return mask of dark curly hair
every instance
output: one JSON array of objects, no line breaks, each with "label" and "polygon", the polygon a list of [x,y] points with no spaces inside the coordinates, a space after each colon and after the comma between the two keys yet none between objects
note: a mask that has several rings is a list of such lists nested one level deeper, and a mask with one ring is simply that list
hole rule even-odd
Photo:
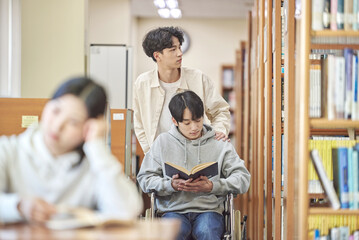
[{"label": "dark curly hair", "polygon": [[152,30],[146,34],[142,43],[142,46],[146,55],[152,58],[156,63],[156,60],[153,55],[154,52],[162,52],[163,49],[172,47],[172,36],[178,38],[181,46],[184,40],[183,36],[183,32],[180,28],[170,26],[172,27],[160,27],[156,29]]}]

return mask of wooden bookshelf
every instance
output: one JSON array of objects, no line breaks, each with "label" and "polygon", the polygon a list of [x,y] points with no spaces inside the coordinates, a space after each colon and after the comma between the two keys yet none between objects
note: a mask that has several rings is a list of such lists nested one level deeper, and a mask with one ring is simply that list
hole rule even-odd
[{"label": "wooden bookshelf", "polygon": [[230,110],[231,118],[235,120],[234,122],[231,122],[231,128],[229,132],[229,136],[235,143],[235,132],[236,126],[237,125],[233,124],[236,120],[235,115],[236,100],[235,93],[236,95],[235,88],[235,68],[233,64],[226,64],[221,66],[221,72],[220,70],[221,76],[221,90],[223,98],[225,99],[230,106]]},{"label": "wooden bookshelf", "polygon": [[335,129],[333,128],[340,129],[355,128],[359,128],[359,121],[346,120],[342,119],[343,120],[337,120],[317,119],[311,119],[310,118],[309,123],[312,128],[323,129]]},{"label": "wooden bookshelf", "polygon": [[[245,62],[247,54],[247,43],[244,41],[240,41],[239,48],[236,52],[236,62],[234,68],[235,83],[234,87],[236,99],[236,103],[235,110],[232,112],[235,116],[235,129],[234,133],[236,141],[235,143],[235,147],[238,154],[245,162],[245,166],[249,169],[249,163],[248,158],[244,156],[244,150],[246,146],[245,141],[249,141],[245,136],[245,129],[249,127],[247,127],[249,114],[248,112],[249,108],[247,103],[248,99],[244,90],[248,88],[248,74],[245,76],[246,70],[245,68],[247,63]],[[248,210],[249,202],[248,193],[237,196],[234,201],[235,208],[240,210],[242,215],[248,215]]]},{"label": "wooden bookshelf", "polygon": [[309,217],[312,215],[350,215],[359,216],[359,210],[355,210],[343,209],[335,210],[331,208],[323,207],[310,207],[308,200],[312,195],[308,193],[308,165],[310,160],[309,155],[309,136],[314,132],[343,132],[343,129],[348,131],[351,138],[355,135],[356,131],[359,127],[359,121],[344,120],[310,119],[308,110],[309,102],[309,77],[310,63],[309,56],[312,49],[341,49],[348,47],[358,49],[358,44],[343,44],[338,42],[337,44],[322,44],[312,43],[312,37],[316,37],[333,38],[338,37],[342,38],[349,37],[359,37],[359,31],[345,31],[341,30],[335,31],[328,30],[320,31],[311,31],[311,10],[312,0],[301,0],[301,12],[300,21],[297,21],[297,27],[298,31],[297,38],[297,42],[298,70],[296,76],[297,90],[296,92],[299,105],[297,110],[296,127],[298,130],[296,137],[296,151],[298,154],[295,159],[297,180],[298,196],[298,207],[296,211],[298,218],[294,223],[299,227],[294,235],[300,239],[308,239],[308,230]]},{"label": "wooden bookshelf", "polygon": [[[248,16],[248,39],[246,43],[246,49],[244,65],[244,89],[243,109],[244,113],[243,118],[243,158],[245,162],[247,169],[251,172],[253,162],[250,154],[251,150],[251,146],[252,133],[251,135],[252,127],[252,112],[253,110],[251,105],[252,97],[251,99],[252,83],[252,76],[251,72],[252,56],[251,54],[252,50],[252,35],[253,31],[252,26],[252,13],[253,12],[249,11]],[[254,205],[253,204],[253,188],[251,187],[248,192],[244,194],[242,198],[243,202],[241,211],[242,215],[248,215],[248,237],[253,237],[253,221],[250,216],[253,212]],[[251,183],[253,185],[253,179]]]},{"label": "wooden bookshelf", "polygon": [[331,208],[313,207],[311,208],[309,208],[309,214],[312,215],[320,214],[325,215],[359,215],[359,210],[353,210],[343,209],[335,210]]},{"label": "wooden bookshelf", "polygon": [[[273,14],[271,6],[273,0],[265,0],[264,9],[265,13],[264,15],[265,17],[264,22],[265,26],[263,30],[264,51],[263,55],[264,69],[264,97],[265,101],[264,106],[264,130],[265,136],[264,141],[265,141],[264,145],[265,149],[264,156],[264,160],[265,182],[265,190],[264,188],[265,196],[265,239],[272,239],[273,211],[273,203],[272,194],[273,190],[272,183],[272,137],[273,115],[272,109],[273,107],[273,93],[272,82],[273,76],[272,39],[272,28]],[[276,200],[281,198],[280,194],[279,196],[274,196]]]},{"label": "wooden bookshelf", "polygon": [[[274,208],[274,235],[273,239],[281,239],[282,223],[282,160],[282,136],[283,132],[282,111],[281,100],[282,102],[282,79],[284,75],[281,70],[284,61],[282,58],[282,38],[279,37],[274,38],[273,51],[273,144],[273,164],[274,184],[273,182]],[[274,10],[273,23],[275,31],[274,36],[282,36],[281,0],[273,0],[272,5]]]},{"label": "wooden bookshelf", "polygon": [[258,239],[258,212],[258,183],[257,185],[258,180],[257,175],[258,177],[257,164],[258,166],[257,155],[257,151],[258,147],[257,143],[258,131],[258,102],[257,95],[258,83],[257,85],[258,77],[259,53],[258,33],[259,31],[259,14],[258,7],[259,1],[255,0],[253,9],[252,14],[251,51],[251,67],[250,71],[251,79],[251,90],[250,94],[251,98],[250,102],[251,106],[251,115],[250,136],[251,134],[250,143],[251,148],[249,158],[251,162],[250,166],[251,180],[252,178],[251,188],[249,189],[251,198],[251,203],[249,215],[249,238],[254,239]]},{"label": "wooden bookshelf", "polygon": [[294,210],[296,206],[295,199],[295,180],[293,176],[295,176],[295,171],[294,158],[296,154],[295,147],[295,133],[296,129],[295,124],[295,111],[296,107],[295,98],[295,91],[296,87],[295,78],[295,27],[295,1],[285,0],[283,4],[284,14],[284,91],[284,147],[283,165],[284,177],[283,208],[283,231],[284,239],[292,239],[296,227],[294,224],[296,217]]},{"label": "wooden bookshelf", "polygon": [[323,30],[319,31],[310,31],[310,35],[314,37],[359,37],[359,31],[355,31],[339,30],[335,31],[329,30]]}]

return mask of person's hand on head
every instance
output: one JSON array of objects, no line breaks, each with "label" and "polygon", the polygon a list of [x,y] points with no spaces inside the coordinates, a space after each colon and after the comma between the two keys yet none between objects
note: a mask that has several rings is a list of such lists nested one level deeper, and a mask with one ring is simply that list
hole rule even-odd
[{"label": "person's hand on head", "polygon": [[174,190],[179,191],[183,191],[183,187],[184,187],[186,183],[188,183],[192,181],[192,179],[185,180],[180,178],[178,174],[174,175],[173,175],[172,179],[171,184]]},{"label": "person's hand on head", "polygon": [[107,128],[107,124],[103,116],[101,116],[97,118],[92,118],[87,120],[84,127],[84,138],[85,142],[86,142],[97,139],[101,139],[105,137]]},{"label": "person's hand on head", "polygon": [[22,198],[18,204],[17,208],[20,213],[27,221],[37,223],[43,223],[50,219],[52,215],[56,213],[56,209],[54,205],[51,204],[40,198]]},{"label": "person's hand on head", "polygon": [[216,131],[215,134],[215,139],[219,141],[222,140],[222,141],[226,141],[230,142],[230,140],[227,135],[226,135],[222,132],[220,132]]}]

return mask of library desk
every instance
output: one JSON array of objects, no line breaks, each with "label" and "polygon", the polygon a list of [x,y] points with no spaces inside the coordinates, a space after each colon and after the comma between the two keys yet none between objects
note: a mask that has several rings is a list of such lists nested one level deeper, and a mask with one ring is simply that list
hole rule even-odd
[{"label": "library desk", "polygon": [[180,229],[180,222],[173,219],[157,219],[152,221],[146,221],[142,220],[137,222],[132,226],[110,227],[87,228],[71,230],[50,230],[43,226],[39,226],[26,224],[12,224],[0,226],[0,239],[3,240],[17,239],[36,240],[63,240],[67,239],[76,240],[84,240],[93,239],[100,240],[104,239],[109,240],[115,239],[120,240],[168,240],[175,239]]}]

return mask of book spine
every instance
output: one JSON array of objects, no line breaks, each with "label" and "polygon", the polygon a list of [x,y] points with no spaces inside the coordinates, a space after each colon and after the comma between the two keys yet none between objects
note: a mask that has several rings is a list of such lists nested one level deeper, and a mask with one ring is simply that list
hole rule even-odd
[{"label": "book spine", "polygon": [[324,0],[324,8],[322,16],[323,14],[323,28],[325,29],[329,29],[330,27],[330,0]]},{"label": "book spine", "polygon": [[338,0],[337,3],[337,16],[336,14],[337,27],[338,31],[340,29],[344,29],[344,0]]},{"label": "book spine", "polygon": [[353,171],[352,172],[353,166],[353,148],[348,148],[348,190],[349,204],[349,208],[351,209],[355,209],[354,206],[354,200],[353,196],[354,192]]},{"label": "book spine", "polygon": [[345,118],[344,117],[345,99],[345,61],[344,57],[340,56],[335,56],[337,67],[335,71],[336,75],[335,83],[336,93],[335,97],[336,107],[336,118],[341,119]]},{"label": "book spine", "polygon": [[355,149],[353,150],[352,163],[352,169],[353,194],[353,208],[355,209],[359,209],[359,155],[357,150]]},{"label": "book spine", "polygon": [[323,16],[324,4],[324,0],[312,0],[312,30],[323,30]]},{"label": "book spine", "polygon": [[335,31],[336,29],[337,31],[337,12],[338,0],[331,0],[330,10],[331,12],[331,18],[330,29]]},{"label": "book spine", "polygon": [[345,84],[346,88],[345,99],[345,119],[351,119],[351,115],[352,105],[351,107],[352,101],[352,70],[353,54],[353,50],[349,48],[345,48],[344,50],[345,66]]},{"label": "book spine", "polygon": [[358,106],[358,57],[355,55],[353,55],[352,64],[352,118],[353,120],[357,120],[359,118]]},{"label": "book spine", "polygon": [[336,83],[335,79],[336,73],[336,61],[335,56],[331,55],[328,55],[328,66],[327,71],[328,69],[327,77],[328,75],[327,85],[328,90],[327,93],[327,105],[328,115],[328,119],[331,120],[335,119],[336,115],[336,103],[335,105],[336,99],[336,89],[335,85]]},{"label": "book spine", "polygon": [[338,149],[339,153],[339,172],[340,194],[341,208],[345,208],[343,209],[349,208],[349,201],[348,172],[348,149],[344,147]]},{"label": "book spine", "polygon": [[353,9],[353,0],[344,0],[344,30],[348,31],[353,29],[353,13],[352,15]]},{"label": "book spine", "polygon": [[353,0],[353,11],[352,13],[353,17],[352,15],[353,19],[353,29],[354,31],[358,30],[358,9],[359,11],[358,7],[359,1],[357,0]]}]

